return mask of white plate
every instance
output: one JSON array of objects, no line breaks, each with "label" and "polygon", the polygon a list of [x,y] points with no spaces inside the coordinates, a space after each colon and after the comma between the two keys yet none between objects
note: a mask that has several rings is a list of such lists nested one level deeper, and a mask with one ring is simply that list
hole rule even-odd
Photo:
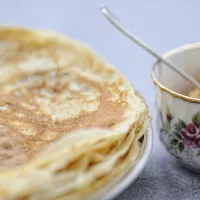
[{"label": "white plate", "polygon": [[116,181],[119,182],[115,185],[114,186],[112,190],[108,192],[104,198],[106,200],[110,200],[116,197],[128,187],[140,174],[144,168],[147,163],[149,157],[152,149],[153,143],[153,133],[152,128],[149,128],[148,132],[145,137],[143,143],[144,141],[143,149],[140,156],[136,162],[134,162],[134,163],[130,170],[124,176],[119,178],[120,179]]}]

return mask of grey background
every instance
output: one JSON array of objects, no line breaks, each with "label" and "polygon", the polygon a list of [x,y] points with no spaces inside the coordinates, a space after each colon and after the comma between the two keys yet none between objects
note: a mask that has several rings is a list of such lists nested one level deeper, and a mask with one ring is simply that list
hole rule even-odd
[{"label": "grey background", "polygon": [[[153,85],[150,74],[152,65],[155,60],[149,55],[141,49],[133,44],[125,38],[111,26],[100,13],[98,7],[98,3],[104,3],[113,10],[132,31],[157,50],[160,54],[172,48],[185,44],[200,41],[200,0],[194,0],[115,0],[36,0],[0,0],[0,24],[14,24],[38,28],[44,28],[53,29],[67,34],[76,39],[83,41],[87,43],[100,54],[122,71],[133,83],[135,88],[141,91],[145,97],[152,113],[155,118]],[[174,200],[187,200],[192,199],[196,200],[200,198],[200,176],[196,174],[189,172],[180,166],[165,150],[159,141],[154,119],[153,125],[155,138],[153,151],[147,166],[138,179],[125,191],[115,200]]]}]

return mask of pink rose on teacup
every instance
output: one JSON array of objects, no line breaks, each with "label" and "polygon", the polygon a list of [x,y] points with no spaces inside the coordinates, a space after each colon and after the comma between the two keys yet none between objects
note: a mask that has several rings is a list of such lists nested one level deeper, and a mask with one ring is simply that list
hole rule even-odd
[{"label": "pink rose on teacup", "polygon": [[183,136],[183,140],[185,145],[192,146],[194,148],[200,148],[200,128],[199,128],[194,125],[195,124],[189,123],[184,130],[181,131],[181,135]]}]

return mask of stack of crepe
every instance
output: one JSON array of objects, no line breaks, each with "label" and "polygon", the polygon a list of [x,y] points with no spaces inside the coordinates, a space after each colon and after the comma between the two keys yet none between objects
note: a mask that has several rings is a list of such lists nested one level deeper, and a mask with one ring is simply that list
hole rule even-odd
[{"label": "stack of crepe", "polygon": [[139,139],[145,135],[150,125],[150,119],[147,106],[141,96],[135,93],[129,82],[115,69],[94,53],[86,46],[59,34],[45,31],[36,31],[13,27],[1,27],[0,32],[0,133],[0,199],[7,200],[36,200],[97,199],[102,199],[108,185],[117,177],[128,171],[130,167],[138,158],[141,152],[142,146]]}]

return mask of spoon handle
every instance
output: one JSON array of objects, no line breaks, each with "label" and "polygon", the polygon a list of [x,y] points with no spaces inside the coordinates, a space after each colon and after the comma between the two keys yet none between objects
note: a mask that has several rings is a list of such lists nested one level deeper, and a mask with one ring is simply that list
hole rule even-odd
[{"label": "spoon handle", "polygon": [[182,70],[165,59],[158,54],[151,48],[146,44],[134,35],[127,29],[125,28],[124,27],[109,9],[103,5],[100,5],[100,8],[103,15],[107,18],[110,23],[122,33],[126,36],[132,41],[141,47],[149,53],[167,65],[182,76],[183,77],[189,81],[193,84],[199,89],[200,89],[200,83],[198,82],[192,77]]}]

